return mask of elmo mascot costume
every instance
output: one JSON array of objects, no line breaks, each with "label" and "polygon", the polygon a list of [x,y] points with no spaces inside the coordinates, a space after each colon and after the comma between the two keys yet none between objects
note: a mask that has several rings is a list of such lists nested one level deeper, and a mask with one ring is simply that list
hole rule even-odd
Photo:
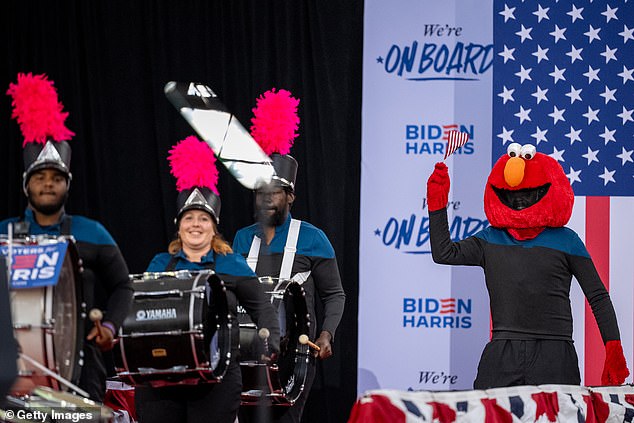
[{"label": "elmo mascot costume", "polygon": [[565,226],[571,215],[574,197],[571,186],[561,166],[552,157],[536,152],[535,146],[513,143],[508,148],[508,154],[501,157],[494,166],[488,178],[484,196],[484,209],[491,226],[470,237],[458,242],[451,241],[446,211],[450,182],[447,166],[438,162],[427,183],[427,197],[430,219],[431,250],[434,261],[441,264],[481,266],[484,270],[492,318],[492,338],[483,351],[474,385],[475,389],[521,385],[558,384],[580,385],[578,361],[572,338],[573,325],[569,295],[572,277],[577,279],[593,311],[606,349],[606,359],[602,376],[602,385],[621,385],[629,374],[624,357],[614,307],[586,248],[575,232]]}]

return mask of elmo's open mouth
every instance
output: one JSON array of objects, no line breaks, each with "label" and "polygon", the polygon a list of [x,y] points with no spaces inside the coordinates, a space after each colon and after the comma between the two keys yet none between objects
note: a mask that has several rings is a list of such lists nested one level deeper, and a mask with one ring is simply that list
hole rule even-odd
[{"label": "elmo's open mouth", "polygon": [[547,193],[551,185],[550,182],[537,188],[528,188],[516,190],[509,190],[501,188],[498,188],[492,185],[492,188],[499,199],[504,205],[514,210],[521,210],[529,207],[540,201]]}]

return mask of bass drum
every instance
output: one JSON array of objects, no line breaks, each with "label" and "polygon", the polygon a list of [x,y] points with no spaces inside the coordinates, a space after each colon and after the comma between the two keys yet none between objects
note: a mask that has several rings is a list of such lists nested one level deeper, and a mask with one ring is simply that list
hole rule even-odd
[{"label": "bass drum", "polygon": [[119,331],[118,346],[114,351],[115,369],[120,379],[133,386],[146,383],[156,387],[178,384],[191,384],[220,382],[227,370],[231,356],[231,326],[225,285],[212,271],[202,272],[177,271],[179,272],[145,273],[138,279],[133,275],[134,298],[132,308]]},{"label": "bass drum", "polygon": [[75,385],[79,382],[81,370],[81,357],[80,352],[83,347],[83,341],[85,309],[80,273],[80,260],[73,239],[64,237],[39,237],[14,240],[13,245],[18,246],[33,247],[35,252],[42,247],[62,242],[68,243],[57,283],[52,286],[25,288],[10,288],[10,299],[14,333],[21,356],[17,359],[18,376],[11,390],[14,395],[28,394],[35,386],[44,386],[59,390],[66,390],[67,386],[41,368],[47,369],[61,378]]},{"label": "bass drum", "polygon": [[297,400],[304,389],[309,363],[312,358],[308,346],[299,342],[300,335],[309,335],[312,322],[307,306],[304,289],[297,282],[289,280],[275,280],[271,278],[260,278],[278,314],[280,325],[280,352],[277,362],[271,365],[259,359],[265,351],[264,341],[259,338],[257,327],[243,310],[238,316],[240,325],[240,362],[243,385],[241,400],[242,405],[275,405],[290,406]]}]

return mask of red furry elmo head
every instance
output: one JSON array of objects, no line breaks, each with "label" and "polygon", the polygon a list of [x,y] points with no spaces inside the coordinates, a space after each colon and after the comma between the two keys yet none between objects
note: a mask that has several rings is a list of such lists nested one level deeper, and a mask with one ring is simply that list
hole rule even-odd
[{"label": "red furry elmo head", "polygon": [[556,160],[542,153],[537,153],[535,147],[529,144],[521,146],[514,142],[508,148],[507,154],[501,157],[494,166],[488,179],[484,197],[484,207],[487,218],[493,227],[517,229],[553,227],[563,227],[570,219],[574,200],[574,194],[568,179],[563,170]]}]

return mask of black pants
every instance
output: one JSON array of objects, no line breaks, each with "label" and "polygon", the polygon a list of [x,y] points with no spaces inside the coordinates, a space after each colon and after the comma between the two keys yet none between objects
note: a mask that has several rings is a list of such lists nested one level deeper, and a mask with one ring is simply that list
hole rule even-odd
[{"label": "black pants", "polygon": [[84,390],[89,394],[91,399],[97,402],[103,402],[105,394],[107,373],[102,353],[94,343],[85,342],[83,349],[83,357],[84,363],[82,367],[78,386]]},{"label": "black pants", "polygon": [[240,369],[234,362],[229,367],[226,374],[221,383],[205,384],[190,386],[185,385],[156,388],[137,386],[135,390],[135,405],[138,418],[140,423],[180,423],[204,422],[209,423],[234,423],[240,403],[241,388],[242,387]]},{"label": "black pants", "polygon": [[474,389],[480,389],[524,385],[557,384],[580,385],[580,377],[577,355],[572,341],[558,340],[519,340],[501,339],[489,341],[484,350],[478,368],[478,373],[474,383]]}]

